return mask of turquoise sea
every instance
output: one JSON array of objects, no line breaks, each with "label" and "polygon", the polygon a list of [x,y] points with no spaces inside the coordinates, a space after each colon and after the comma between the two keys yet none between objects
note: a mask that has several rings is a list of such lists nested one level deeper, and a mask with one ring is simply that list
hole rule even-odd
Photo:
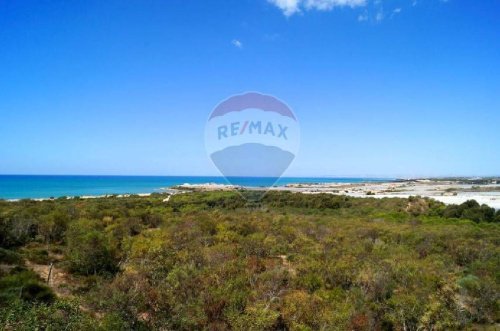
[{"label": "turquoise sea", "polygon": [[[97,196],[111,194],[132,194],[161,192],[170,187],[186,183],[195,184],[213,183],[228,184],[227,180],[223,177],[185,176],[76,176],[42,175],[0,175],[0,199],[46,198],[68,196]],[[363,178],[341,178],[299,177],[282,177],[276,182],[277,186],[295,183],[352,183],[386,181],[391,179]],[[276,179],[252,177],[232,177],[231,182],[235,184],[247,187],[266,187],[272,185]]]}]

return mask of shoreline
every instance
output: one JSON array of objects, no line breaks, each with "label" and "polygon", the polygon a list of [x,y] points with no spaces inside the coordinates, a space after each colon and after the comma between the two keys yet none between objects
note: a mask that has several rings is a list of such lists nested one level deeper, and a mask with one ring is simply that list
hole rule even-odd
[{"label": "shoreline", "polygon": [[[460,204],[468,200],[475,200],[480,204],[485,204],[496,209],[500,209],[500,184],[495,181],[478,184],[465,183],[461,180],[421,179],[423,180],[399,180],[380,182],[346,183],[295,183],[269,187],[257,187],[210,183],[199,184],[190,183],[157,189],[153,192],[117,194],[91,195],[80,196],[81,199],[90,199],[115,197],[120,198],[135,196],[147,197],[155,193],[168,195],[167,202],[171,195],[199,191],[219,191],[258,190],[287,191],[305,194],[316,194],[323,193],[337,195],[344,195],[361,198],[407,198],[411,196],[419,196],[436,200],[446,204]],[[16,202],[22,200],[44,201],[59,199],[63,197],[43,198],[0,199],[9,202]],[[66,199],[73,199],[77,196],[67,196]]]},{"label": "shoreline", "polygon": [[[46,199],[66,196],[71,197],[77,196],[82,197],[102,197],[110,195],[160,193],[167,189],[188,183],[195,185],[205,185],[209,183],[215,183],[223,185],[230,184],[227,178],[220,176],[94,176],[78,176],[52,175],[48,176],[38,175],[0,175],[0,199],[5,200],[36,199]],[[382,182],[394,180],[391,178],[355,178],[341,177],[337,178],[329,177],[281,177],[277,185],[285,185],[290,183],[337,182],[350,183],[374,181]],[[239,185],[258,187],[266,187],[275,182],[263,177],[236,177],[229,179]]]},{"label": "shoreline", "polygon": [[411,196],[418,196],[426,198],[430,198],[446,204],[460,204],[468,200],[475,200],[480,204],[485,204],[495,209],[500,209],[500,184],[465,184],[460,181],[420,180],[411,180],[398,182],[351,184],[346,185],[342,184],[338,185],[292,185],[287,188],[292,191],[307,194],[327,193],[337,195],[345,195],[355,197],[390,198],[408,198]]},{"label": "shoreline", "polygon": [[[446,204],[460,204],[468,200],[475,200],[480,204],[485,204],[495,209],[500,209],[500,184],[495,183],[479,184],[464,184],[462,180],[435,180],[425,179],[423,180],[407,180],[380,182],[360,183],[308,183],[290,184],[270,187],[268,190],[275,191],[287,191],[305,194],[316,194],[323,193],[337,195],[344,195],[361,198],[408,198],[411,196],[418,196],[426,198],[430,198]],[[190,184],[177,186],[179,188],[194,191],[237,190],[241,189],[248,190],[258,190],[262,188],[250,187],[240,187],[232,185],[224,185],[209,183],[205,184]]]}]

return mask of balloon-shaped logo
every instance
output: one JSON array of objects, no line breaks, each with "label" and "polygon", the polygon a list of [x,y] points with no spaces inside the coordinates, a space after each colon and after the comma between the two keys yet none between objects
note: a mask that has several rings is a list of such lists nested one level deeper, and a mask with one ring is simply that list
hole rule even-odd
[{"label": "balloon-shaped logo", "polygon": [[273,96],[252,92],[233,96],[218,104],[212,112],[207,121],[205,139],[208,155],[222,174],[232,185],[243,185],[252,177],[257,179],[261,186],[273,186],[293,161],[298,151],[300,136],[300,129],[296,117],[287,105]]}]

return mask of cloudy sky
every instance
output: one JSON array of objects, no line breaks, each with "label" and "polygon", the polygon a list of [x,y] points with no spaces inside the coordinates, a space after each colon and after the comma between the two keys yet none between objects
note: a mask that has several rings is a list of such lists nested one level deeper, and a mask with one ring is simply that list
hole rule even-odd
[{"label": "cloudy sky", "polygon": [[27,1],[0,1],[0,174],[103,174],[212,175],[217,173],[205,152],[203,138],[207,117],[216,104],[231,95],[249,91],[258,91],[281,98],[294,110],[301,124],[301,151],[287,174],[294,176],[365,176],[500,175],[500,147],[500,3],[496,0],[472,1],[447,0],[278,0],[186,1],[182,0],[88,1]]}]

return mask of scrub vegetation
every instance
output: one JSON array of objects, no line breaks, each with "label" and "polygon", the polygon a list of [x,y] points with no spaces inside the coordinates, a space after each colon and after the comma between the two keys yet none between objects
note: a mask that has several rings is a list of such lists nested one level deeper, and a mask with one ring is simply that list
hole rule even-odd
[{"label": "scrub vegetation", "polygon": [[456,206],[417,197],[406,199],[355,198],[322,194],[304,194],[284,192],[269,192],[260,201],[248,202],[237,192],[190,192],[175,195],[166,203],[162,194],[145,197],[82,199],[60,199],[41,201],[0,202],[0,329],[11,330],[281,330],[414,330],[493,329],[500,320],[500,212],[472,201]]}]

